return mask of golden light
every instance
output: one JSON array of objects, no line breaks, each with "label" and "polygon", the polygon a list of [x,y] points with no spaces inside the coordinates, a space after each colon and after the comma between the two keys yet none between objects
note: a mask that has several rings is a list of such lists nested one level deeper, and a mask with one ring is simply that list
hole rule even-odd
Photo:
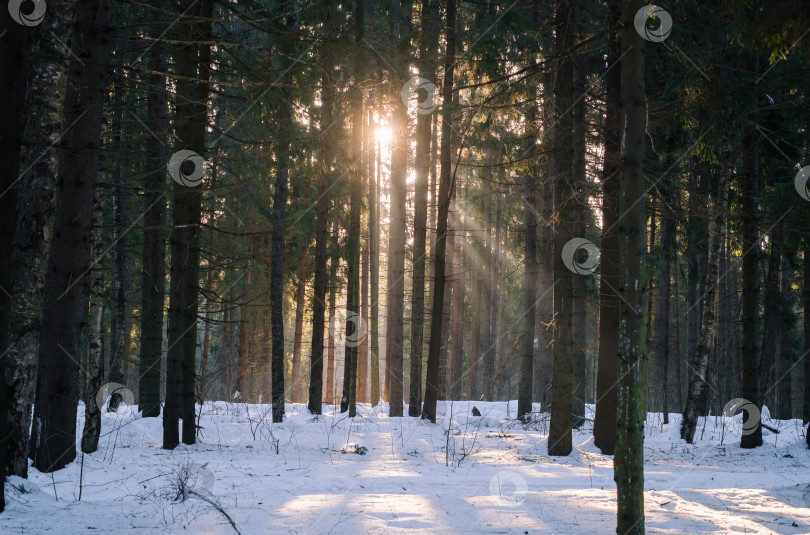
[{"label": "golden light", "polygon": [[390,144],[392,137],[392,132],[390,126],[378,126],[375,130],[375,139],[382,145],[386,145]]}]

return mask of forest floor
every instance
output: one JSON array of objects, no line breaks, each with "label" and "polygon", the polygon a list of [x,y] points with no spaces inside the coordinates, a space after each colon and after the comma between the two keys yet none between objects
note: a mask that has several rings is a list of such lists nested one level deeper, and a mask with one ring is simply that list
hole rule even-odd
[{"label": "forest floor", "polygon": [[[137,534],[180,533],[229,534],[240,534],[289,533],[321,534],[402,533],[478,534],[483,533],[615,533],[616,494],[611,459],[594,447],[590,421],[574,433],[574,450],[568,457],[547,457],[547,415],[540,414],[529,427],[514,420],[516,402],[475,403],[484,416],[471,416],[472,402],[439,402],[441,417],[435,425],[413,418],[388,418],[386,406],[359,405],[357,418],[348,419],[332,408],[316,419],[300,404],[287,405],[287,421],[272,426],[268,406],[211,402],[202,407],[200,442],[168,451],[161,449],[162,419],[140,417],[133,407],[104,415],[99,451],[51,475],[30,469],[30,479],[11,478],[6,487],[7,511],[0,515],[0,534],[132,533]],[[739,448],[740,414],[734,420],[711,417],[700,422],[695,445],[686,444],[678,437],[679,414],[663,426],[661,414],[649,414],[645,431],[645,501],[647,533],[810,533],[810,456],[800,421],[765,421],[781,433],[765,432],[765,445],[752,451]],[[84,411],[80,406],[79,433]]]}]

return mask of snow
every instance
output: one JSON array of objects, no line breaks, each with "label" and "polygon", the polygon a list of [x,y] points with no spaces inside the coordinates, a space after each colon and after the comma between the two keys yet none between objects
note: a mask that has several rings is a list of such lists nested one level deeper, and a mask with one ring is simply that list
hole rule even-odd
[{"label": "snow", "polygon": [[[594,448],[590,421],[574,434],[574,451],[567,457],[547,457],[548,414],[539,414],[529,427],[514,420],[516,401],[506,402],[440,402],[437,425],[413,418],[388,418],[386,406],[359,405],[357,419],[347,418],[331,407],[318,419],[307,412],[304,405],[287,405],[287,418],[283,424],[271,424],[269,406],[213,402],[203,405],[199,443],[169,451],[161,449],[162,419],[140,417],[133,407],[103,415],[99,451],[51,475],[30,469],[30,481],[12,477],[6,485],[7,511],[0,515],[0,534],[168,533],[235,534],[227,513],[242,534],[277,533],[336,534],[615,533],[616,494],[611,459]],[[672,414],[666,426],[660,414],[649,414],[645,431],[645,504],[647,533],[810,533],[810,459],[800,421],[768,421],[765,410],[762,417],[781,433],[765,432],[763,447],[753,450],[739,449],[740,415],[731,420],[712,416],[699,422],[695,445],[686,444],[677,436],[681,416]],[[481,417],[470,416],[473,404],[483,413]],[[80,407],[78,433],[82,427],[84,410]]]}]

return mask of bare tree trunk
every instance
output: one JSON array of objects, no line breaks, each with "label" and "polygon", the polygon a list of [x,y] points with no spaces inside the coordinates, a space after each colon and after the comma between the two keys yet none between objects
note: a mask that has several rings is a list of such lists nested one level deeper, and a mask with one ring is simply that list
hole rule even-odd
[{"label": "bare tree trunk", "polygon": [[[742,334],[743,398],[754,404],[761,410],[762,404],[760,382],[760,349],[757,343],[757,336],[759,320],[759,302],[760,288],[759,265],[759,237],[758,232],[759,222],[757,201],[759,174],[759,145],[754,124],[745,128],[743,136],[743,170],[741,176],[742,214],[742,248],[743,252],[742,285]],[[741,448],[754,448],[762,445],[762,427],[757,423],[752,432],[741,435]]]},{"label": "bare tree trunk", "polygon": [[[24,385],[31,382],[30,372],[5,358],[11,344],[11,306],[13,298],[10,292],[12,285],[12,255],[14,246],[18,196],[15,184],[20,171],[22,149],[21,145],[26,87],[31,64],[28,55],[32,39],[30,30],[4,16],[0,21],[0,33],[17,45],[0,48],[0,72],[4,72],[4,78],[0,85],[0,100],[7,108],[0,118],[0,131],[5,133],[0,139],[0,228],[6,229],[0,236],[0,250],[7,252],[0,259],[0,346],[3,352],[0,358],[0,429],[5,429],[0,441],[0,488],[4,488],[6,474],[27,475],[27,452],[28,428],[22,429],[22,420],[30,422],[30,389]],[[0,512],[4,511],[5,501],[4,493],[0,493]],[[20,408],[28,407],[26,415],[21,415]],[[17,470],[22,470],[23,474],[15,474],[15,463]]]},{"label": "bare tree trunk", "polygon": [[[63,109],[70,57],[63,43],[69,42],[73,34],[76,0],[57,1],[49,3],[48,14],[30,39],[31,59],[25,92],[23,139],[32,141],[32,146],[22,146],[22,171],[10,182],[17,185],[16,223],[11,254],[11,283],[9,287],[8,345],[4,358],[8,385],[13,385],[8,414],[9,437],[8,442],[8,465],[10,474],[27,477],[28,457],[32,454],[28,445],[36,441],[38,429],[31,426],[31,411],[37,377],[37,357],[42,325],[42,305],[45,276],[53,231],[54,198],[60,140],[67,133],[63,128]],[[7,37],[13,39],[15,31]],[[12,80],[11,74],[3,74]],[[77,127],[68,123],[70,129]]]},{"label": "bare tree trunk", "polygon": [[[470,357],[469,372],[469,384],[468,391],[470,400],[477,400],[480,395],[479,380],[478,376],[480,356],[481,330],[481,311],[482,275],[480,272],[480,263],[474,263],[477,265],[471,266],[470,275],[472,279],[471,325]],[[475,246],[474,251],[480,248]]]},{"label": "bare tree trunk", "polygon": [[149,58],[150,68],[153,72],[149,77],[150,90],[148,96],[148,107],[146,125],[158,138],[149,135],[146,139],[147,166],[143,201],[146,207],[144,219],[141,319],[141,334],[139,364],[139,404],[143,417],[156,417],[160,415],[160,390],[165,284],[165,263],[166,233],[164,228],[166,204],[166,162],[168,158],[166,147],[166,134],[169,130],[168,107],[166,87],[166,78],[158,73],[164,70],[163,54],[166,48],[158,41],[152,47]]},{"label": "bare tree trunk", "polygon": [[[341,405],[341,412],[348,410],[350,418],[356,416],[358,352],[358,347],[366,333],[361,321],[360,311],[360,244],[363,178],[362,158],[363,120],[363,94],[356,83],[349,91],[352,117],[352,173],[350,173],[350,219],[347,237],[347,312],[345,330],[346,334],[343,394]],[[355,32],[355,44],[358,48],[363,41],[365,8],[363,0],[358,0],[355,4],[354,22]],[[363,57],[358,53],[355,58],[356,81],[364,78]]]},{"label": "bare tree trunk", "polygon": [[[185,444],[194,444],[196,437],[195,385],[200,248],[199,243],[202,192],[199,187],[182,185],[175,180],[173,192],[173,220],[171,242],[171,266],[170,301],[168,319],[168,362],[164,419],[164,449],[174,449],[179,442],[178,417],[183,419],[182,440]],[[179,41],[188,44],[180,45],[176,60],[178,75],[176,94],[175,133],[178,150],[191,150],[204,158],[207,121],[208,84],[210,77],[211,44],[197,46],[196,41],[210,43],[213,0],[204,0],[197,7],[192,0],[182,0],[180,7],[186,15],[179,25]],[[201,17],[204,22],[197,24],[188,19],[189,15]]]},{"label": "bare tree trunk", "polygon": [[[386,357],[387,379],[390,383],[389,408],[389,416],[396,417],[403,415],[403,346],[404,324],[405,250],[406,242],[406,185],[408,146],[408,117],[406,105],[401,99],[396,99],[394,105],[392,128],[391,176],[390,217],[388,252],[388,267],[386,307]],[[398,41],[397,64],[403,72],[392,73],[397,81],[396,87],[403,87],[409,77],[405,69],[408,59],[407,52],[411,37],[410,18],[412,6],[411,0],[392,1],[391,34]]]},{"label": "bare tree trunk", "polygon": [[64,137],[59,155],[57,203],[54,224],[60,231],[53,236],[44,289],[42,332],[38,356],[39,372],[33,422],[38,430],[33,455],[34,467],[43,472],[59,471],[76,457],[76,421],[80,352],[80,338],[87,313],[88,281],[83,279],[91,266],[90,248],[93,219],[93,203],[98,172],[99,151],[104,125],[105,82],[111,41],[109,37],[113,3],[109,0],[87,0],[78,3],[71,62],[65,96],[63,129],[76,124]]},{"label": "bare tree trunk", "polygon": [[[780,350],[778,356],[775,381],[769,387],[776,392],[776,418],[784,420],[793,419],[792,400],[792,381],[791,373],[794,366],[795,356],[793,341],[795,337],[791,323],[784,320],[780,326]],[[788,256],[786,253],[782,263],[781,273],[782,303],[782,311],[787,317],[791,317],[793,312],[787,308],[793,304],[791,277],[792,271],[787,260]],[[794,256],[791,251],[790,257]]]},{"label": "bare tree trunk", "polygon": [[[128,279],[127,275],[128,253],[128,236],[125,232],[128,224],[127,203],[125,197],[127,176],[131,173],[129,160],[126,156],[130,150],[131,137],[122,131],[123,105],[127,98],[129,83],[124,71],[118,73],[119,83],[115,84],[115,93],[119,96],[121,108],[113,122],[113,145],[121,149],[123,154],[117,155],[113,164],[115,186],[113,190],[113,246],[112,250],[113,264],[112,274],[113,290],[112,294],[113,302],[111,313],[112,319],[110,328],[111,350],[109,357],[108,372],[109,382],[122,384],[126,383],[124,368],[128,353],[128,348],[125,343],[128,320],[127,315],[127,301]],[[116,412],[123,399],[121,393],[116,390],[110,396],[108,411]]]},{"label": "bare tree trunk", "polygon": [[658,282],[658,289],[654,339],[656,346],[655,353],[657,358],[661,381],[661,387],[660,398],[664,424],[669,424],[669,384],[670,336],[671,278],[670,268],[671,262],[671,256],[675,243],[674,214],[670,212],[670,207],[667,201],[669,188],[666,184],[662,188],[665,196],[662,203],[661,228],[659,246],[660,268]]},{"label": "bare tree trunk", "polygon": [[[247,241],[247,254],[249,259],[245,277],[246,287],[246,299],[247,303],[243,303],[239,310],[240,319],[239,324],[238,360],[237,373],[236,390],[240,393],[241,401],[247,401],[248,397],[248,376],[250,352],[249,343],[250,345],[250,310],[249,306],[252,301],[252,260],[249,260],[253,253],[253,236],[248,236]],[[167,398],[167,406],[169,402]]]},{"label": "bare tree trunk", "polygon": [[[337,269],[339,262],[338,248],[333,246],[333,252],[330,259],[330,284],[328,338],[326,385],[326,402],[329,404],[336,404],[335,376],[336,360],[335,351],[336,343],[335,339],[336,315],[336,298],[339,291],[337,276]],[[336,240],[339,232],[338,225],[338,217],[333,218],[332,231],[333,240]]]},{"label": "bare tree trunk", "polygon": [[572,5],[569,0],[558,0],[555,19],[557,27],[555,38],[555,50],[559,58],[556,65],[557,81],[554,93],[557,118],[554,129],[554,150],[552,174],[555,178],[554,195],[554,204],[557,217],[557,226],[554,241],[554,329],[552,381],[553,386],[548,444],[548,455],[565,456],[572,451],[572,341],[571,337],[572,315],[573,274],[562,260],[563,248],[571,237],[572,209],[569,202],[572,195],[573,149],[572,115],[561,113],[573,106],[573,61],[569,54],[573,45],[574,29],[571,15]]},{"label": "bare tree trunk", "polygon": [[491,359],[488,363],[488,368],[492,370],[491,379],[493,389],[492,400],[498,399],[501,393],[503,378],[503,367],[500,359],[501,335],[499,331],[501,304],[500,282],[499,278],[501,246],[500,242],[502,209],[500,190],[496,190],[495,231],[493,249],[492,268],[492,294],[491,341],[488,355]]},{"label": "bare tree trunk", "polygon": [[492,199],[493,195],[492,182],[492,165],[493,159],[491,149],[487,149],[485,155],[486,166],[484,172],[483,183],[484,201],[485,207],[483,216],[486,220],[486,226],[484,230],[484,255],[483,310],[483,345],[482,362],[483,366],[482,387],[484,399],[488,401],[494,401],[494,362],[493,343],[494,335],[492,329],[493,302],[492,237]]},{"label": "bare tree trunk", "polygon": [[601,181],[603,185],[602,236],[600,251],[599,324],[597,381],[594,423],[594,443],[605,455],[611,455],[615,452],[616,436],[616,405],[618,370],[619,297],[616,293],[619,283],[618,244],[617,226],[619,215],[619,168],[621,127],[619,111],[621,95],[621,52],[618,37],[621,13],[621,3],[617,0],[608,3],[608,50],[607,54],[608,70],[605,75],[606,93],[606,114],[604,132],[605,153]]},{"label": "bare tree trunk", "polygon": [[[290,398],[293,403],[302,403],[304,399],[304,381],[302,352],[304,313],[305,306],[307,274],[307,255],[306,244],[299,249],[299,257],[297,265],[296,302],[293,347],[291,378]],[[280,408],[282,417],[285,411]]]},{"label": "bare tree trunk", "polygon": [[[422,368],[424,337],[425,309],[425,285],[428,191],[428,182],[431,160],[431,130],[433,114],[417,113],[414,195],[414,235],[413,258],[411,338],[410,357],[410,378],[408,415],[414,417],[421,415],[422,389]],[[438,46],[438,3],[434,0],[422,0],[422,33],[419,49],[419,76],[432,82],[435,77],[435,63],[434,56]]]},{"label": "bare tree trunk", "polygon": [[[587,304],[586,300],[587,282],[585,276],[572,276],[571,331],[571,348],[573,380],[572,385],[572,426],[578,430],[585,422],[587,331]],[[572,135],[573,143],[572,180],[573,206],[572,237],[584,237],[586,229],[586,218],[590,210],[588,204],[589,188],[586,177],[586,99],[582,98],[574,102],[572,110]],[[575,66],[574,83],[574,94],[579,95],[586,93],[585,74],[580,66]],[[577,34],[581,32],[581,22],[574,21]]]},{"label": "bare tree trunk", "polygon": [[[14,428],[9,429],[9,408],[17,397],[18,379],[15,375],[19,369],[12,363],[3,358],[10,342],[10,330],[11,280],[12,254],[17,213],[17,190],[14,186],[20,170],[21,144],[26,84],[30,67],[27,55],[31,40],[29,29],[13,22],[6,16],[0,19],[0,34],[8,36],[17,46],[6,46],[0,49],[0,71],[6,75],[0,86],[0,99],[8,108],[0,119],[0,131],[7,133],[0,140],[0,227],[7,230],[0,235],[0,250],[7,251],[0,261],[0,346],[4,352],[0,358],[0,429],[12,431],[0,438],[0,488],[4,488],[6,473],[11,471],[10,461],[13,446],[15,450],[24,450],[25,446],[20,444]],[[0,492],[0,513],[5,509],[5,494]]]},{"label": "bare tree trunk", "polygon": [[[530,419],[532,411],[532,401],[535,388],[535,345],[537,317],[537,226],[537,194],[539,179],[537,175],[538,166],[530,166],[525,176],[523,205],[524,223],[524,232],[523,251],[524,255],[523,318],[523,339],[520,363],[517,417],[522,420]],[[530,103],[526,114],[528,127],[533,130],[538,130],[536,104],[537,90],[532,88]],[[526,150],[529,155],[533,154],[535,142],[533,138]]]},{"label": "bare tree trunk", "polygon": [[[380,400],[379,340],[379,264],[380,248],[378,196],[379,188],[379,167],[378,163],[379,153],[379,146],[375,141],[373,152],[369,158],[369,222],[370,244],[370,302],[371,300],[369,327],[371,362],[370,366],[371,380],[370,390],[372,406],[376,406]],[[371,113],[369,113],[368,128],[372,129],[372,120]],[[374,102],[372,97],[370,104]]]},{"label": "bare tree trunk", "polygon": [[464,223],[462,218],[463,210],[459,210],[459,196],[456,194],[456,218],[455,261],[453,289],[453,305],[452,318],[453,324],[452,343],[453,341],[450,363],[449,385],[445,389],[445,394],[452,400],[460,400],[462,388],[462,366],[464,350],[464,312],[465,290],[464,279],[466,259],[464,253],[466,242],[466,234],[464,230]]},{"label": "bare tree trunk", "polygon": [[[455,210],[448,210],[448,226],[446,242],[446,249],[445,266],[451,270],[450,274],[446,276],[446,297],[444,300],[442,310],[443,317],[442,326],[442,339],[439,366],[438,399],[442,400],[446,399],[446,389],[448,378],[449,357],[450,347],[451,313],[451,307],[453,300],[453,293],[455,290],[455,282],[453,278],[452,271],[454,264],[455,238],[456,233],[455,228],[457,225],[455,218]],[[450,205],[454,208],[455,198],[455,192],[451,193]]]},{"label": "bare tree trunk", "polygon": [[711,243],[706,290],[703,302],[702,318],[700,324],[700,333],[696,355],[696,359],[681,427],[681,438],[692,444],[697,424],[699,403],[706,380],[706,370],[714,337],[716,308],[716,291],[718,283],[720,258],[725,237],[728,194],[732,173],[732,164],[728,149],[724,149],[727,153],[722,156],[723,168],[716,201],[712,207],[708,237]]},{"label": "bare tree trunk", "polygon": [[[280,123],[286,131],[277,149],[277,167],[272,216],[272,237],[270,271],[270,317],[272,338],[271,377],[272,414],[274,423],[282,422],[285,410],[284,399],[284,361],[285,351],[283,294],[285,225],[291,145],[295,135],[295,124],[292,117],[292,90],[291,77],[287,73],[279,89],[282,98],[278,106]],[[297,27],[297,2],[293,1],[286,4],[283,9],[284,13],[285,30],[292,31]],[[290,62],[291,53],[289,39],[283,39],[280,44],[281,49],[280,66],[286,73],[292,66]]]},{"label": "bare tree trunk", "polygon": [[439,365],[443,316],[442,312],[445,296],[445,252],[448,227],[447,222],[450,202],[455,184],[455,170],[451,168],[453,95],[456,37],[456,0],[446,0],[446,48],[444,78],[442,89],[442,137],[440,159],[441,166],[438,197],[435,251],[433,251],[434,261],[434,277],[432,310],[425,395],[422,417],[436,423],[436,407],[439,394]]},{"label": "bare tree trunk", "polygon": [[[802,418],[804,423],[810,422],[810,244],[806,244],[803,253],[803,323],[804,345],[804,382],[803,413]],[[810,433],[807,433],[806,443],[810,449]]]},{"label": "bare tree trunk", "polygon": [[322,114],[320,120],[320,157],[322,168],[318,183],[318,194],[316,205],[313,311],[313,319],[308,410],[313,414],[322,414],[322,397],[324,333],[325,328],[324,321],[326,290],[326,274],[329,207],[331,203],[330,185],[333,179],[330,168],[333,164],[334,154],[334,143],[328,130],[332,125],[335,100],[335,88],[334,59],[330,47],[334,46],[331,41],[334,33],[334,15],[331,0],[322,0],[320,5],[321,17],[323,21],[323,43],[321,53],[323,59],[322,80]]},{"label": "bare tree trunk", "polygon": [[[100,266],[94,266],[88,275],[89,279],[89,354],[87,371],[88,377],[81,376],[81,380],[88,382],[84,397],[85,411],[85,422],[82,435],[81,449],[83,453],[94,453],[97,449],[101,428],[101,411],[95,399],[104,380],[104,361],[102,336],[103,330],[104,297],[103,272]],[[93,217],[90,247],[92,260],[103,258],[103,206],[99,187],[94,194],[93,209]]]},{"label": "bare tree trunk", "polygon": [[614,462],[614,479],[617,485],[617,535],[641,535],[645,534],[644,517],[644,478],[643,463],[645,378],[644,374],[646,354],[645,338],[646,288],[647,284],[645,264],[647,249],[644,203],[646,183],[644,175],[645,141],[647,111],[646,104],[644,42],[632,23],[642,4],[641,0],[622,0],[620,43],[622,48],[621,79],[621,122],[622,128],[619,179],[620,187],[619,210],[621,222],[618,226],[620,274],[618,290],[622,296],[619,306],[619,381],[617,397],[617,429]]},{"label": "bare tree trunk", "polygon": [[761,352],[760,389],[763,394],[763,404],[768,406],[774,416],[776,415],[776,392],[774,388],[777,375],[776,367],[778,362],[777,352],[778,337],[781,326],[783,310],[781,304],[784,298],[780,290],[780,270],[784,240],[784,232],[781,223],[777,223],[770,233],[770,251],[767,271],[764,275],[765,284],[763,299],[767,306],[763,307],[763,324]]}]

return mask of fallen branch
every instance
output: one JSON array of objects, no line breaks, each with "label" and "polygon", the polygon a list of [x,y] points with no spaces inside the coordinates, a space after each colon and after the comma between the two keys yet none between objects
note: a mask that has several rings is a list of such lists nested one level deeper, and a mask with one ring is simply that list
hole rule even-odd
[{"label": "fallen branch", "polygon": [[194,496],[206,502],[220,512],[229,522],[235,531],[238,535],[242,535],[235,522],[231,516],[227,513],[221,505],[212,499],[193,490],[189,490],[189,494]]}]

